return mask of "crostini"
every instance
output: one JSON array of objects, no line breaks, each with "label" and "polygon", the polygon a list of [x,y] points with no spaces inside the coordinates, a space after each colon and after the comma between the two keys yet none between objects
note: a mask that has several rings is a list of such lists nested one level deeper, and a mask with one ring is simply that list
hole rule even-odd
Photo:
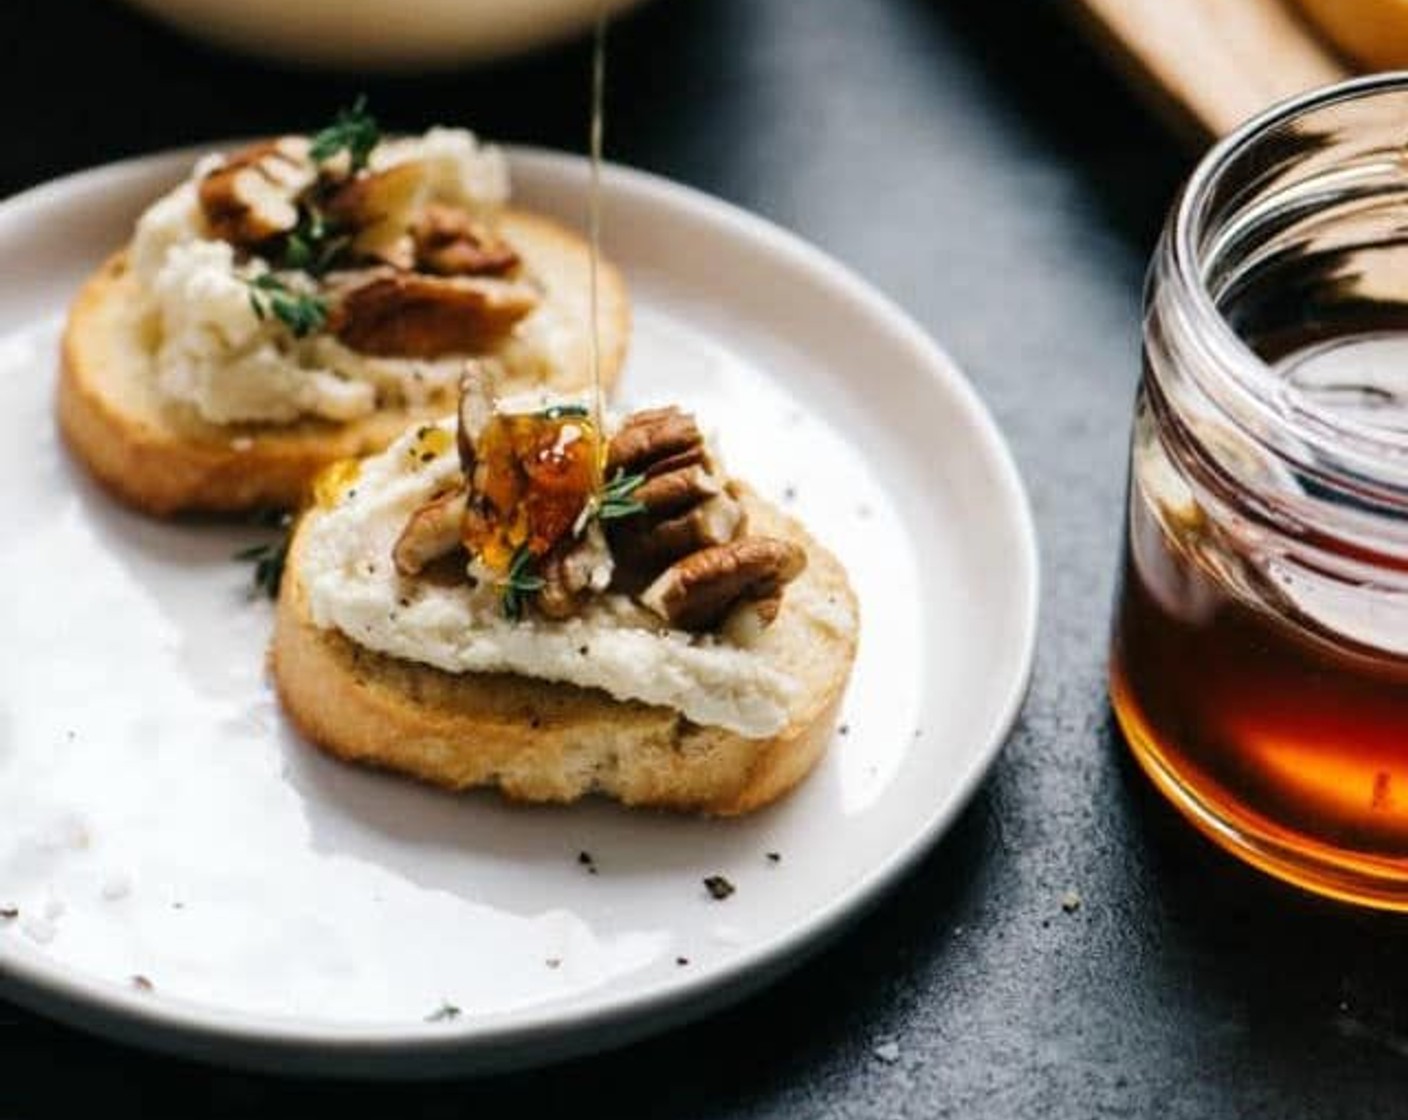
[{"label": "crostini", "polygon": [[[313,137],[288,136],[199,161],[190,177],[143,212],[131,240],[86,282],[72,307],[65,332],[57,407],[61,431],[75,454],[114,495],[152,514],[296,506],[313,476],[330,462],[382,449],[413,421],[451,412],[466,356],[490,360],[507,386],[573,391],[592,383],[589,250],[582,238],[544,217],[510,207],[505,156],[464,130],[436,128],[416,137],[384,138],[360,104]],[[609,388],[622,365],[630,331],[629,299],[618,271],[600,262],[598,315],[602,380]]]},{"label": "crostini", "polygon": [[585,405],[558,397],[495,398],[481,370],[468,377],[457,420],[413,427],[382,454],[326,472],[291,541],[278,606],[271,667],[283,707],[307,738],[338,757],[397,770],[446,787],[496,786],[514,800],[564,803],[595,792],[632,804],[731,816],[780,797],[812,769],[830,739],[857,646],[858,608],[842,565],[797,522],[724,473],[693,418],[675,407],[633,413],[602,434]]}]

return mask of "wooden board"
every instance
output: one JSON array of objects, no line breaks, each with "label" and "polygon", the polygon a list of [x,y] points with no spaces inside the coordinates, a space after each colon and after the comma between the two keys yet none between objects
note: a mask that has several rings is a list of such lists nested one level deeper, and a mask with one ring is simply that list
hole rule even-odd
[{"label": "wooden board", "polygon": [[1075,0],[1075,8],[1136,84],[1153,98],[1157,107],[1179,127],[1201,142],[1221,135],[1279,99],[1346,78],[1351,71],[1284,0]]}]

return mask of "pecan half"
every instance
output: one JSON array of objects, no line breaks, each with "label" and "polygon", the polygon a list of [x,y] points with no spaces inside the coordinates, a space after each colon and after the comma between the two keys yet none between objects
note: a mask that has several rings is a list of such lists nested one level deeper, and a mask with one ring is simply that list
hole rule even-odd
[{"label": "pecan half", "polygon": [[505,275],[513,272],[521,262],[518,254],[505,242],[474,222],[465,209],[432,202],[411,226],[410,235],[414,248],[415,267],[422,271],[440,275]]},{"label": "pecan half", "polygon": [[365,171],[339,184],[322,202],[325,216],[338,225],[356,231],[349,247],[356,258],[379,260],[401,269],[411,269],[416,261],[413,240],[407,230],[407,215],[414,212],[416,201],[424,185],[425,169],[419,161],[407,161],[376,172]]},{"label": "pecan half", "polygon": [[652,475],[647,471],[646,479],[632,494],[633,499],[643,505],[649,514],[659,517],[668,517],[692,508],[724,492],[722,481],[698,464],[691,464]]},{"label": "pecan half", "polygon": [[416,510],[406,524],[394,545],[392,555],[397,571],[404,576],[417,575],[429,564],[459,548],[461,540],[461,526],[465,515],[467,495],[462,487],[438,496]]},{"label": "pecan half", "polygon": [[613,560],[598,526],[593,524],[583,536],[564,550],[555,550],[545,561],[540,572],[545,584],[538,594],[535,604],[541,613],[548,618],[559,619],[570,617],[580,609],[583,601],[590,593],[603,591],[610,584]]},{"label": "pecan half", "polygon": [[744,526],[745,518],[741,505],[726,494],[720,494],[677,516],[658,519],[645,515],[640,518],[624,521],[611,532],[612,548],[617,559],[616,588],[627,593],[638,592],[651,583],[667,567],[690,554],[709,547],[726,544],[735,539]]},{"label": "pecan half", "polygon": [[347,290],[333,312],[329,324],[339,340],[354,350],[373,355],[430,359],[448,355],[482,352],[501,340],[519,321],[538,307],[538,292],[528,284],[484,278],[440,278],[416,274],[383,272],[366,282]]},{"label": "pecan half", "polygon": [[397,213],[405,213],[418,194],[424,180],[424,168],[419,162],[410,161],[396,164],[379,171],[364,171],[336,185],[323,200],[323,210],[328,217],[344,225],[361,228]]},{"label": "pecan half", "polygon": [[692,416],[672,406],[667,408],[638,411],[627,418],[610,442],[607,457],[607,474],[620,470],[626,474],[647,473],[651,464],[663,464],[679,456],[698,457],[696,461],[705,462],[703,451],[703,438]]},{"label": "pecan half", "polygon": [[287,137],[251,146],[229,156],[222,165],[207,173],[197,186],[198,199],[209,230],[216,237],[241,247],[250,247],[293,229],[298,223],[298,197],[316,181],[316,170],[307,157],[307,143],[300,138]]},{"label": "pecan half", "polygon": [[648,479],[690,467],[701,466],[706,472],[713,469],[701,437],[699,443],[684,450],[649,462],[643,465],[640,471]]},{"label": "pecan half", "polygon": [[462,471],[467,479],[472,476],[477,460],[476,441],[493,416],[497,394],[497,379],[489,365],[479,362],[470,362],[461,379],[457,431],[457,445]]},{"label": "pecan half", "polygon": [[775,600],[784,586],[803,572],[807,556],[801,548],[787,541],[765,537],[747,537],[698,551],[673,564],[639,596],[640,602],[674,627],[694,631],[709,630],[723,623],[737,605]]},{"label": "pecan half", "polygon": [[694,418],[676,407],[640,411],[627,418],[609,445],[607,471],[641,475],[645,478],[630,496],[644,508],[639,514],[612,522],[609,539],[617,562],[615,588],[629,594],[639,592],[653,582],[664,569],[692,552],[731,541],[743,530],[744,512],[715,471]]}]

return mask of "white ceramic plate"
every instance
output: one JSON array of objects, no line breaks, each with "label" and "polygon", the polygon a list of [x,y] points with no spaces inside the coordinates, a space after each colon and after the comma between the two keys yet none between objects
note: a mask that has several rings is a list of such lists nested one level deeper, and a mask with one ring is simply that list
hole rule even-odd
[{"label": "white ceramic plate", "polygon": [[[998,432],[955,366],[901,312],[830,259],[773,226],[700,194],[636,172],[608,169],[604,214],[609,254],[625,269],[636,304],[636,331],[623,394],[629,403],[680,400],[718,431],[729,467],[799,513],[848,565],[863,609],[862,642],[841,729],[820,769],[784,802],[740,821],[688,820],[594,804],[562,809],[515,809],[486,793],[452,796],[331,761],[300,741],[282,720],[262,668],[272,611],[248,595],[249,571],[231,553],[266,534],[248,525],[159,524],[116,507],[67,461],[50,417],[61,313],[83,275],[124,238],[141,206],[189,168],[190,152],[118,164],[42,186],[0,207],[0,428],[0,663],[0,916],[2,995],[111,1036],[229,1062],[290,1069],[405,1074],[515,1067],[618,1044],[734,1000],[784,969],[862,910],[945,830],[994,759],[1024,695],[1035,637],[1037,566],[1033,528],[1020,482]],[[579,159],[522,151],[512,161],[520,200],[572,222],[582,217],[586,168]],[[702,880],[717,873],[737,886],[726,901],[711,899]]]}]

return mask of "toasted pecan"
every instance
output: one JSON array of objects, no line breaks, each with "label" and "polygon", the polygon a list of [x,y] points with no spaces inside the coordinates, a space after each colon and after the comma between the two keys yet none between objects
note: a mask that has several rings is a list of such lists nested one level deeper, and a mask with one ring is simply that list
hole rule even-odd
[{"label": "toasted pecan", "polygon": [[782,588],[806,568],[806,552],[789,541],[761,536],[746,537],[695,552],[670,566],[639,596],[640,602],[674,627],[695,631],[712,629],[722,624],[735,607],[746,602],[768,602],[777,598]]},{"label": "toasted pecan", "polygon": [[426,207],[410,229],[416,267],[420,270],[441,276],[464,275],[506,275],[516,271],[521,261],[513,248],[482,225],[474,222],[470,215],[461,208],[433,202]]},{"label": "toasted pecan", "polygon": [[230,155],[222,164],[203,175],[197,187],[198,200],[209,231],[216,237],[243,248],[252,247],[295,228],[299,219],[298,198],[316,179],[316,170],[307,159],[306,142],[294,136],[256,144]]},{"label": "toasted pecan", "polygon": [[371,355],[432,359],[449,355],[482,353],[504,338],[520,320],[538,307],[538,292],[527,284],[484,278],[443,278],[383,270],[369,280],[347,290],[333,312],[329,324],[339,340],[354,350]]}]

